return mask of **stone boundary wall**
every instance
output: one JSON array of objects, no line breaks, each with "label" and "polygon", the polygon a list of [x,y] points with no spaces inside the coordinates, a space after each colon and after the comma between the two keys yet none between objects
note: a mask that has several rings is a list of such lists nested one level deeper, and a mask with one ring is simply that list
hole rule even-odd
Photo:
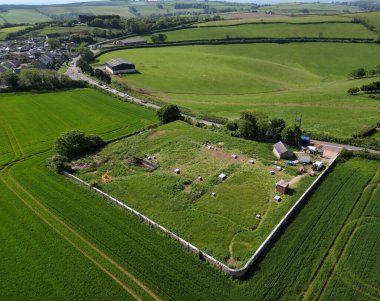
[{"label": "stone boundary wall", "polygon": [[94,191],[108,200],[128,210],[132,214],[150,226],[159,230],[165,233],[176,241],[189,251],[198,255],[200,259],[203,259],[232,277],[236,278],[240,278],[244,276],[272,242],[276,239],[277,234],[286,226],[289,220],[295,213],[300,206],[306,201],[308,196],[312,192],[331,169],[337,160],[335,158],[327,168],[325,169],[305,192],[301,196],[277,225],[242,268],[234,269],[227,266],[208,254],[159,224],[145,216],[139,212],[113,197],[96,188],[79,178],[65,171],[61,171],[61,174],[86,187]]}]

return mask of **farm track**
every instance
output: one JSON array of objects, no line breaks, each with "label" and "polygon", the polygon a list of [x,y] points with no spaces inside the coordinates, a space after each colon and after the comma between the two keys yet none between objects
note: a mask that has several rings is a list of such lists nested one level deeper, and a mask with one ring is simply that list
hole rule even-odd
[{"label": "farm track", "polygon": [[[324,285],[320,291],[317,300],[319,300],[322,298],[326,288],[333,278],[334,274],[335,275],[339,265],[342,259],[347,251],[347,249],[354,236],[356,232],[361,226],[360,222],[361,222],[363,214],[372,199],[375,192],[379,187],[380,183],[378,183],[371,189],[371,194],[362,210],[361,210],[359,218],[355,221],[355,225],[344,245],[340,253],[336,256],[337,260],[333,267],[332,271],[330,271],[329,276]],[[364,290],[359,290],[356,285],[354,289],[359,291],[365,294],[375,298],[379,301],[379,296],[374,295],[368,292],[362,291]],[[352,279],[359,283],[361,279]],[[369,189],[369,188],[371,184],[370,184],[364,189]],[[367,285],[369,284],[365,283],[363,284],[369,286]],[[353,277],[356,278],[358,277]]]},{"label": "farm track", "polygon": [[[8,166],[0,172],[0,181],[32,211],[39,218],[82,254],[95,265],[131,295],[134,299],[139,300],[153,299],[157,301],[161,300],[158,296],[141,282],[133,275],[85,238],[72,228],[45,206],[16,180],[10,173],[10,169],[13,166]],[[132,289],[128,283],[129,281],[141,291],[136,293],[136,288]],[[141,295],[141,292],[144,296],[144,299]]]},{"label": "farm track", "polygon": [[[288,267],[293,260],[294,258],[298,256],[298,251],[294,252],[293,253],[287,261],[287,262],[281,269],[277,275],[274,279],[273,283],[281,282],[282,276],[288,269]],[[308,233],[299,245],[297,249],[298,250],[302,249],[303,245],[308,242],[307,241],[312,232],[313,228],[318,224],[319,220],[317,218],[309,230]],[[348,181],[355,175],[355,170],[353,170],[350,176],[346,178],[344,183],[339,187],[334,195],[339,194],[340,192]],[[260,300],[265,301],[267,296],[272,289],[273,287],[272,285],[265,293]],[[321,211],[320,215],[323,215],[327,210],[328,212],[328,206],[325,206],[323,210]]]},{"label": "farm track", "polygon": [[354,204],[338,233],[326,252],[324,257],[317,269],[313,275],[311,280],[306,289],[302,294],[302,300],[308,297],[309,291],[312,287],[315,280],[328,259],[333,255],[334,247],[339,240],[343,233],[347,225],[350,218],[358,204],[359,204],[365,190],[370,189],[373,184],[374,186],[371,190],[371,195],[367,199],[365,204],[361,210],[359,216],[355,221],[355,224],[341,250],[338,255],[335,256],[337,260],[328,274],[328,278],[317,296],[316,300],[320,300],[322,297],[326,288],[335,274],[338,266],[348,247],[353,238],[354,234],[360,225],[360,221],[362,217],[364,212],[371,200],[375,191],[379,187],[379,183],[371,183],[371,180],[370,180],[360,194]]}]

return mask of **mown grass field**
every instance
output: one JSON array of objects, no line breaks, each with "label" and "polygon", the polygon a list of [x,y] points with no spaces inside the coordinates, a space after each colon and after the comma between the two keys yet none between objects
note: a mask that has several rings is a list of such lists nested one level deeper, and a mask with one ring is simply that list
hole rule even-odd
[{"label": "mown grass field", "polygon": [[5,28],[0,29],[0,40],[5,40],[6,36],[10,33],[15,32],[22,30],[26,28],[28,28],[28,26],[17,26],[13,27]]},{"label": "mown grass field", "polygon": [[34,9],[10,9],[9,11],[0,13],[0,20],[4,22],[1,23],[11,23],[15,24],[20,23],[28,23],[33,24],[39,22],[44,22],[51,21],[51,18],[48,17]]},{"label": "mown grass field", "polygon": [[[275,183],[282,179],[290,181],[297,175],[296,167],[287,167],[273,176],[268,173],[275,165],[284,163],[275,163],[276,159],[272,153],[272,144],[268,144],[251,142],[193,127],[182,122],[176,122],[111,144],[95,155],[75,161],[72,166],[81,166],[77,172],[88,182],[95,183],[112,196],[116,197],[179,235],[220,260],[233,266],[243,265],[297,199],[314,179],[309,177],[300,178],[300,182],[292,186],[292,195],[284,195],[282,203],[276,203],[273,199],[276,194]],[[143,158],[150,155],[156,155],[158,159],[153,161],[158,168],[151,172],[140,165],[136,166],[132,162],[134,157]],[[207,149],[203,144],[210,143],[215,146],[221,141],[225,145],[217,151]],[[101,176],[107,173],[112,178],[112,182],[104,183]],[[229,177],[222,183],[216,178],[223,172]],[[250,158],[258,158],[254,165],[248,163]],[[176,168],[181,170],[180,176],[173,173]],[[255,219],[256,214],[262,214],[262,220]],[[230,158],[233,153],[239,156],[237,160]],[[216,197],[211,196],[211,192],[216,192]],[[201,182],[197,176],[202,176]]]},{"label": "mown grass field", "polygon": [[157,122],[154,112],[121,102],[91,89],[82,89],[80,90],[71,90],[55,93],[3,93],[0,97],[1,118],[0,123],[0,164],[38,152],[50,150],[53,142],[60,133],[72,129],[81,129],[88,132],[92,131],[103,134],[105,139],[117,137],[127,133],[131,133],[146,126]]},{"label": "mown grass field", "polygon": [[360,24],[348,23],[341,23],[305,24],[297,23],[287,24],[249,24],[233,26],[224,26],[208,28],[206,25],[199,28],[192,28],[166,32],[168,42],[169,41],[196,40],[219,39],[247,37],[269,37],[278,38],[301,37],[314,37],[337,38],[366,38],[370,39],[375,38],[375,34]]},{"label": "mown grass field", "polygon": [[241,19],[240,13],[229,13],[227,14],[220,14],[225,20],[215,21],[211,21],[203,23],[199,23],[196,25],[203,26],[216,26],[231,25],[240,24],[255,23],[253,24],[260,23],[282,22],[291,23],[303,23],[318,22],[345,21],[349,21],[353,19],[348,15],[332,15],[334,16],[326,15],[311,15],[293,16],[281,15],[259,14],[244,15]]},{"label": "mown grass field", "polygon": [[266,6],[263,6],[258,9],[259,12],[272,12],[278,14],[290,14],[288,15],[295,14],[338,14],[347,13],[360,12],[360,8],[356,6],[351,5],[326,3],[282,3],[278,4]]},{"label": "mown grass field", "polygon": [[102,65],[111,58],[125,58],[135,63],[139,74],[114,78],[115,80],[127,83],[129,86],[160,100],[175,103],[192,110],[199,115],[210,114],[234,118],[245,109],[262,111],[273,117],[285,118],[289,122],[293,120],[296,112],[303,114],[303,126],[306,130],[323,132],[338,137],[348,137],[360,129],[377,122],[379,103],[365,95],[351,96],[346,93],[349,87],[362,85],[374,79],[354,80],[347,80],[347,75],[353,70],[360,67],[370,69],[377,65],[380,52],[378,45],[339,43],[294,43],[292,44],[263,44],[171,47],[146,49],[122,50],[107,53],[99,57],[95,65]]},{"label": "mown grass field", "polygon": [[[57,136],[61,130],[76,128],[111,138],[128,133],[133,129],[106,133],[98,122],[106,117],[117,127],[120,120],[116,112],[108,111],[106,107],[118,107],[125,117],[124,124],[133,120],[127,113],[130,107],[126,104],[115,104],[113,99],[104,98],[94,123],[82,112],[81,105],[89,97],[93,103],[97,92],[80,93],[76,101],[57,101],[59,93],[52,94],[51,102],[58,102],[54,111],[65,111],[68,115],[66,128],[55,127],[61,123],[48,111],[38,112],[25,105],[27,99],[35,99],[36,94],[24,94],[24,98],[13,98],[6,110],[0,109],[1,120],[16,112],[31,121],[22,130],[18,130],[20,118],[7,118],[6,124],[1,124],[3,137],[17,138],[21,142],[31,135],[36,143],[35,149],[24,147],[24,159],[13,163],[0,171],[0,200],[2,225],[0,229],[2,266],[0,295],[7,299],[23,299],[27,295],[29,300],[54,299],[120,299],[127,300],[132,298],[126,287],[146,301],[153,299],[152,292],[162,300],[278,300],[314,300],[319,294],[323,300],[349,299],[356,300],[379,300],[378,256],[376,256],[379,212],[379,162],[354,159],[336,166],[260,262],[256,264],[250,276],[243,281],[233,281],[179,247],[177,243],[162,236],[119,208],[46,168],[46,158],[51,155],[43,139],[52,139],[46,129],[55,128]],[[40,119],[44,120],[44,127],[32,127]],[[2,161],[13,159],[0,154]],[[85,112],[96,111],[89,106]],[[40,97],[34,106],[40,102],[46,104]],[[137,278],[142,287],[130,277]]]},{"label": "mown grass field", "polygon": [[361,13],[349,15],[347,16],[356,17],[363,20],[364,20],[369,24],[375,26],[375,27],[380,33],[380,12],[370,12],[368,13]]}]

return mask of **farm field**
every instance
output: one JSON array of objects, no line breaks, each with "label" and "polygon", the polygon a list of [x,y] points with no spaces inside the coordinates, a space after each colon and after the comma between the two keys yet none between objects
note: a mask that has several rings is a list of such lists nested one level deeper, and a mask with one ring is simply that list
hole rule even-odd
[{"label": "farm field", "polygon": [[165,32],[169,42],[187,40],[196,40],[219,39],[246,37],[269,37],[278,38],[301,37],[308,37],[341,38],[365,38],[370,39],[375,38],[375,34],[360,24],[350,23],[340,23],[304,24],[298,23],[286,24],[281,23],[279,24],[250,24],[231,26],[210,27],[204,26],[197,28],[184,29]]},{"label": "farm field", "polygon": [[278,14],[323,14],[336,14],[347,13],[360,12],[360,8],[356,6],[352,5],[337,4],[325,3],[281,3],[279,4],[259,7],[258,12],[266,13],[271,12]]},{"label": "farm field", "polygon": [[[273,44],[225,45],[205,46],[185,46],[145,49],[120,50],[107,53],[99,57],[93,65],[100,66],[112,58],[125,58],[135,63],[139,73],[115,78],[116,81],[124,82],[131,87],[154,98],[165,101],[175,103],[192,110],[199,115],[209,114],[231,118],[237,117],[241,111],[249,109],[263,111],[271,117],[281,117],[289,121],[294,120],[295,112],[303,113],[303,127],[307,130],[321,132],[338,137],[348,137],[360,129],[377,122],[377,114],[378,102],[365,95],[351,96],[346,93],[348,88],[370,82],[373,79],[355,80],[347,80],[347,74],[359,67],[370,69],[378,64],[379,45],[326,43],[294,43],[285,45]],[[351,55],[340,55],[347,52]]]},{"label": "farm field", "polygon": [[[276,157],[272,153],[272,144],[255,143],[195,128],[182,122],[175,122],[111,144],[95,155],[71,163],[82,178],[123,201],[145,215],[151,218],[216,258],[232,266],[241,266],[253,253],[282,217],[314,179],[310,177],[299,177],[299,182],[293,185],[291,194],[282,196],[282,200],[279,204],[272,199],[278,194],[275,189],[275,183],[282,179],[290,181],[297,176],[297,167],[288,167],[272,176],[268,173],[278,164],[285,166],[284,162],[275,164]],[[217,151],[209,149],[201,145],[208,143],[217,146],[221,141],[224,146]],[[157,155],[157,160],[150,161],[142,158],[149,155]],[[105,174],[113,179],[110,183],[101,181]],[[217,176],[224,172],[228,178],[221,182]],[[250,158],[257,158],[254,165],[248,163]],[[174,172],[176,167],[182,170],[178,176]],[[140,158],[143,163],[137,164],[134,158]],[[260,214],[264,217],[259,221],[255,214]],[[238,154],[238,159],[231,158],[231,154]],[[148,168],[142,164],[152,164]],[[214,198],[212,192],[217,193]]]},{"label": "farm field", "polygon": [[[3,93],[0,97],[0,109],[1,113],[0,128],[0,165],[31,154],[50,150],[53,142],[60,133],[67,130],[80,128],[85,131],[95,131],[102,134],[107,139],[116,137],[131,133],[156,122],[156,118],[154,112],[122,102],[91,89],[79,89],[60,92],[44,93]],[[15,102],[21,109],[15,110]]]},{"label": "farm field", "polygon": [[367,13],[363,13],[348,15],[349,16],[358,18],[364,20],[369,24],[374,26],[379,32],[380,30],[380,12],[369,12]]},{"label": "farm field", "polygon": [[15,24],[20,23],[28,23],[33,24],[39,22],[44,22],[51,21],[51,18],[48,17],[34,9],[12,9],[7,12],[0,12],[0,21],[2,21],[2,23],[11,23]]},{"label": "farm field", "polygon": [[[369,268],[378,269],[378,257],[369,253],[377,248],[373,229],[378,233],[379,203],[378,189],[372,198],[360,197],[362,192],[370,192],[379,184],[379,164],[375,161],[353,159],[337,165],[267,253],[243,282],[231,280],[179,247],[177,243],[162,236],[124,211],[108,203],[93,193],[46,169],[46,158],[51,155],[47,148],[52,142],[52,133],[47,134],[46,129],[55,128],[58,120],[45,113],[38,115],[20,99],[14,97],[6,109],[0,109],[2,119],[16,110],[24,119],[34,120],[20,130],[15,130],[13,137],[21,141],[27,136],[33,136],[37,144],[35,148],[23,147],[25,158],[0,169],[0,181],[2,224],[0,235],[4,242],[0,247],[4,269],[2,273],[9,281],[0,281],[0,295],[15,299],[27,295],[32,301],[57,297],[71,299],[77,296],[92,299],[131,299],[131,295],[117,281],[128,287],[145,300],[153,299],[150,294],[124,273],[131,275],[162,300],[195,300],[275,300],[281,298],[287,300],[303,299],[312,300],[320,293],[323,300],[333,299],[339,293],[353,300],[379,300],[379,295],[375,287],[379,280]],[[119,115],[115,112],[107,111],[107,106],[117,106],[126,123],[133,118],[127,116],[129,105],[120,102],[120,107],[107,97],[102,100],[106,107],[101,107],[93,117],[97,122],[92,122],[82,113],[81,104],[88,97],[93,100],[98,93],[93,92],[82,93],[77,101],[58,101],[55,112],[66,111],[71,112],[65,127],[56,128],[55,136],[65,129],[74,128],[101,135],[108,139],[129,133],[134,130],[107,132],[99,120]],[[367,228],[361,225],[359,234],[365,233],[364,239],[372,241],[372,245],[359,255],[361,236],[350,236],[350,230],[355,224],[355,219],[361,222],[375,221]],[[325,256],[338,254],[346,244],[344,255],[329,279],[322,278],[337,258]],[[19,126],[20,118],[10,118],[1,127],[8,135]],[[372,259],[371,263],[355,265],[367,255]],[[44,119],[44,127],[31,126],[38,119]],[[60,231],[73,241],[73,246],[56,231]],[[108,121],[117,126],[122,117]],[[0,154],[2,161],[10,162],[10,158]],[[364,205],[366,214],[359,215]],[[113,264],[103,256],[113,258]],[[56,230],[46,223],[41,217],[54,226]],[[54,93],[54,103],[57,97],[61,93]],[[51,140],[48,144],[43,142],[46,138]],[[115,278],[106,273],[111,272]]]},{"label": "farm field", "polygon": [[14,26],[16,27],[2,28],[0,30],[0,40],[5,40],[5,39],[9,33],[16,32],[22,30],[26,28],[28,28],[28,26]]},{"label": "farm field", "polygon": [[319,15],[303,16],[305,15],[300,16],[274,15],[269,14],[257,13],[230,13],[226,14],[220,14],[225,20],[216,21],[212,21],[201,23],[196,24],[202,26],[219,26],[240,24],[261,23],[270,23],[274,22],[281,23],[299,23],[322,22],[349,22],[353,19],[348,15]]}]

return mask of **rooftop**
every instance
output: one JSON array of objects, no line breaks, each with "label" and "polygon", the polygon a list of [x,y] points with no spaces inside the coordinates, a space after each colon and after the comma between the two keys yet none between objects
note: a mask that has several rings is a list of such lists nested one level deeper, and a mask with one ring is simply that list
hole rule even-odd
[{"label": "rooftop", "polygon": [[113,67],[117,66],[121,64],[134,64],[132,63],[127,60],[116,58],[109,60],[106,64],[111,67]]}]

